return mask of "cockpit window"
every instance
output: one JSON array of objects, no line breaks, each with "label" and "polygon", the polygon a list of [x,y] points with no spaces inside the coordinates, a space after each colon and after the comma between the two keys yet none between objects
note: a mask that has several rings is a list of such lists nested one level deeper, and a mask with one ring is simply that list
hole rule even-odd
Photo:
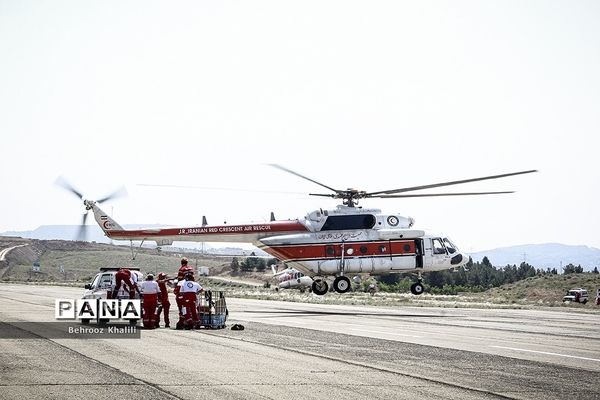
[{"label": "cockpit window", "polygon": [[328,216],[325,223],[321,229],[322,231],[331,230],[361,229],[371,229],[375,224],[376,220],[373,215],[342,215],[340,216]]},{"label": "cockpit window", "polygon": [[433,254],[446,254],[446,251],[441,239],[439,238],[433,238],[432,240],[433,250]]},{"label": "cockpit window", "polygon": [[452,254],[456,253],[458,249],[457,248],[448,238],[443,238],[444,243],[449,253]]}]

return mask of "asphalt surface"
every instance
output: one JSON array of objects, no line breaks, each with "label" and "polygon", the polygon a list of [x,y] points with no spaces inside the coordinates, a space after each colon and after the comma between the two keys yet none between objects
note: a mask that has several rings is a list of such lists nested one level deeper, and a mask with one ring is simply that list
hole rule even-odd
[{"label": "asphalt surface", "polygon": [[[0,399],[31,398],[81,399],[111,396],[115,398],[194,399],[407,399],[421,398],[460,399],[600,399],[600,314],[578,312],[574,310],[484,310],[429,308],[384,308],[341,306],[229,299],[230,317],[227,328],[218,330],[177,331],[172,329],[144,330],[137,339],[116,339],[74,338],[54,333],[54,299],[79,298],[84,290],[47,286],[27,286],[0,284]],[[244,324],[244,331],[230,330],[233,323]],[[110,326],[126,327],[120,322]]]}]

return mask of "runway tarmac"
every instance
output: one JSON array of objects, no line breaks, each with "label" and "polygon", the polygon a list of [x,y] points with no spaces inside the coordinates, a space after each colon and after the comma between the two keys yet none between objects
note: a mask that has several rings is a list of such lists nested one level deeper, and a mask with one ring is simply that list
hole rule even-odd
[{"label": "runway tarmac", "polygon": [[[58,298],[79,298],[84,290],[73,288],[0,284],[0,385],[0,399],[29,398],[75,399],[106,397],[137,399],[342,399],[600,399],[600,313],[586,313],[571,309],[547,310],[490,310],[405,307],[388,308],[323,305],[228,298],[230,316],[227,329],[218,330],[179,331],[164,329],[142,331],[139,339],[45,338],[23,322],[54,323],[54,301]],[[245,331],[232,331],[229,327],[234,323],[244,324]]]}]

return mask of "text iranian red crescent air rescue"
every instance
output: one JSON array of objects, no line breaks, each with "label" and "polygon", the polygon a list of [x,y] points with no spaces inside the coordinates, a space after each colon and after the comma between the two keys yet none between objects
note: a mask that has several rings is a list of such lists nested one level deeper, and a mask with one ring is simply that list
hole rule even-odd
[{"label": "text iranian red crescent air rescue", "polygon": [[226,226],[218,227],[196,228],[183,228],[179,230],[178,235],[200,234],[221,233],[251,232],[271,231],[271,225],[253,225],[249,226],[247,225],[245,226]]}]

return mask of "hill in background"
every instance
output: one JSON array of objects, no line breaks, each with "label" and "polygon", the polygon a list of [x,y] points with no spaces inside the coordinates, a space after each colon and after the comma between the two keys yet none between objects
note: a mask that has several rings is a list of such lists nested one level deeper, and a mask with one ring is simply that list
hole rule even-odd
[{"label": "hill in background", "polygon": [[549,243],[545,244],[532,244],[498,248],[474,253],[470,254],[474,262],[480,261],[486,256],[492,264],[497,267],[502,267],[508,265],[519,265],[524,261],[538,269],[556,268],[560,272],[562,272],[562,268],[570,263],[576,266],[581,265],[585,271],[591,271],[596,267],[600,268],[600,249],[581,245],[577,246],[554,243]]},{"label": "hill in background", "polygon": [[497,288],[490,289],[484,294],[498,300],[503,299],[507,301],[519,301],[556,306],[563,305],[562,298],[569,289],[578,288],[584,288],[588,290],[589,298],[589,302],[585,306],[580,304],[572,304],[581,308],[597,309],[598,305],[595,305],[597,292],[600,288],[600,275],[588,273],[575,273],[564,275],[548,275],[532,277],[513,283],[504,285]]},{"label": "hill in background", "polygon": [[[24,239],[12,237],[0,237],[0,249],[8,248],[18,245],[22,246],[13,249],[7,254],[5,260],[0,260],[0,280],[9,281],[70,282],[87,282],[98,272],[101,267],[135,267],[146,273],[164,272],[172,276],[176,276],[180,263],[180,257],[187,256],[193,266],[208,266],[211,275],[217,274],[231,264],[231,257],[208,256],[197,253],[173,252],[164,252],[154,249],[134,248],[135,259],[132,259],[132,251],[129,247],[77,241]],[[34,263],[39,265],[39,272],[33,270]]]}]

